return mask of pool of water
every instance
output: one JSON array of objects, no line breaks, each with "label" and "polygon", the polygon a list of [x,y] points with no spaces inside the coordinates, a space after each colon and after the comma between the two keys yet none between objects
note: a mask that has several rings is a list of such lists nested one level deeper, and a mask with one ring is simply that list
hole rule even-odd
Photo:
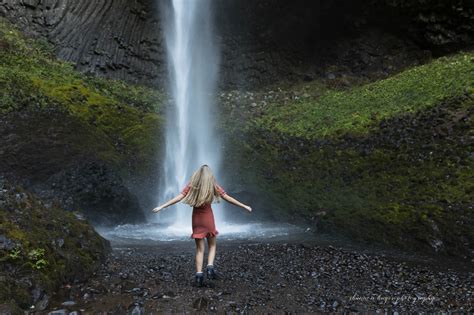
[{"label": "pool of water", "polygon": [[[113,228],[106,228],[96,227],[97,232],[116,245],[119,244],[149,244],[157,242],[188,241],[191,239],[192,230],[189,225],[165,225],[161,223],[146,223],[136,225],[130,224],[119,225]],[[249,223],[245,224],[221,223],[217,228],[219,233],[217,237],[221,240],[268,240],[273,239],[286,240],[306,238],[312,234],[308,228],[299,227],[288,223]]]},{"label": "pool of water", "polygon": [[[216,225],[219,232],[218,237],[221,246],[234,246],[239,244],[284,243],[304,243],[311,246],[335,246],[349,251],[373,255],[390,257],[395,260],[406,262],[410,264],[423,264],[437,270],[453,269],[465,272],[472,272],[472,262],[458,260],[437,255],[426,255],[412,251],[403,251],[378,244],[356,243],[349,239],[338,236],[315,233],[311,228],[298,226],[286,223],[255,222],[249,223],[222,223]],[[137,249],[143,247],[149,250],[150,246],[157,250],[171,251],[175,250],[182,251],[193,250],[194,246],[191,238],[192,228],[188,225],[156,223],[146,223],[144,224],[125,224],[111,228],[95,227],[96,231],[111,242],[111,245],[115,248]]]}]

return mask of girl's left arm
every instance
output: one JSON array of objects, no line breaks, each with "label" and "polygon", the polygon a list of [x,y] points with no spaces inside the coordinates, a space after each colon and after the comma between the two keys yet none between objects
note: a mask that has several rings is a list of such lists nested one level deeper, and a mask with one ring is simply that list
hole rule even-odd
[{"label": "girl's left arm", "polygon": [[153,209],[152,211],[154,212],[158,212],[163,209],[176,203],[177,203],[182,200],[185,196],[185,195],[181,193],[182,194],[180,194],[172,199],[171,199],[162,205]]}]

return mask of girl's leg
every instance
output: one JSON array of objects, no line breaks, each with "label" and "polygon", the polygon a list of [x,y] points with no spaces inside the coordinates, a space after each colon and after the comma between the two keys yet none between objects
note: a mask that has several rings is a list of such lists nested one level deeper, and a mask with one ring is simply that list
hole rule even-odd
[{"label": "girl's leg", "polygon": [[215,236],[213,237],[207,237],[208,247],[208,265],[213,265],[214,260],[216,252],[216,238]]},{"label": "girl's leg", "polygon": [[202,272],[202,267],[204,255],[205,245],[204,239],[200,239],[196,238],[195,240],[196,246],[196,254],[195,258],[196,268],[196,272]]}]

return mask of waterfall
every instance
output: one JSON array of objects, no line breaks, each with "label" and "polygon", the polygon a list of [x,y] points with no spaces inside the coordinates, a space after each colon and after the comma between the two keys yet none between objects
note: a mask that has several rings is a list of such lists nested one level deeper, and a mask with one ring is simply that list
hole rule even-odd
[{"label": "waterfall", "polygon": [[[177,195],[187,182],[194,171],[203,164],[208,164],[214,172],[215,176],[219,181],[220,151],[220,144],[218,135],[214,131],[214,124],[215,118],[212,113],[217,76],[219,59],[218,47],[214,44],[211,8],[211,0],[172,0],[161,2],[163,26],[167,51],[169,75],[169,88],[172,98],[167,115],[165,155],[163,165],[162,181],[160,186],[159,199],[160,204]],[[173,223],[177,229],[183,229],[183,233],[191,233],[191,226],[190,221],[192,209],[188,205],[176,204],[177,209],[171,210],[167,209],[155,216],[155,221]],[[216,225],[222,218],[219,212],[215,211]]]},{"label": "waterfall", "polygon": [[[159,0],[167,51],[169,74],[169,89],[171,96],[166,119],[166,139],[165,155],[163,161],[162,176],[156,204],[161,204],[178,195],[194,171],[203,164],[208,164],[221,184],[223,179],[220,173],[221,145],[219,137],[215,132],[213,114],[219,59],[218,47],[214,42],[212,22],[211,0]],[[116,244],[144,244],[163,241],[188,240],[192,232],[191,218],[192,208],[181,202],[156,214],[147,209],[148,222],[143,224],[124,224],[111,228],[95,227],[99,233]],[[261,223],[236,224],[225,222],[223,213],[224,203],[213,206],[216,227],[220,234],[219,239],[259,239],[302,235],[301,229],[290,225],[268,225]]]}]

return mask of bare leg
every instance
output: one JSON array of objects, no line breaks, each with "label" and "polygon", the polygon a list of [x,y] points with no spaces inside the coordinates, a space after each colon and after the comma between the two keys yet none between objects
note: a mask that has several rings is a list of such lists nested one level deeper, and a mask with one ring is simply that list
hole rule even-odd
[{"label": "bare leg", "polygon": [[216,252],[216,238],[215,236],[213,237],[207,237],[208,245],[208,250],[209,248],[208,255],[208,265],[213,265],[214,260]]},{"label": "bare leg", "polygon": [[196,266],[196,272],[202,272],[202,267],[204,255],[205,245],[204,239],[197,239],[196,237],[195,241],[196,245],[196,254],[195,258]]}]

